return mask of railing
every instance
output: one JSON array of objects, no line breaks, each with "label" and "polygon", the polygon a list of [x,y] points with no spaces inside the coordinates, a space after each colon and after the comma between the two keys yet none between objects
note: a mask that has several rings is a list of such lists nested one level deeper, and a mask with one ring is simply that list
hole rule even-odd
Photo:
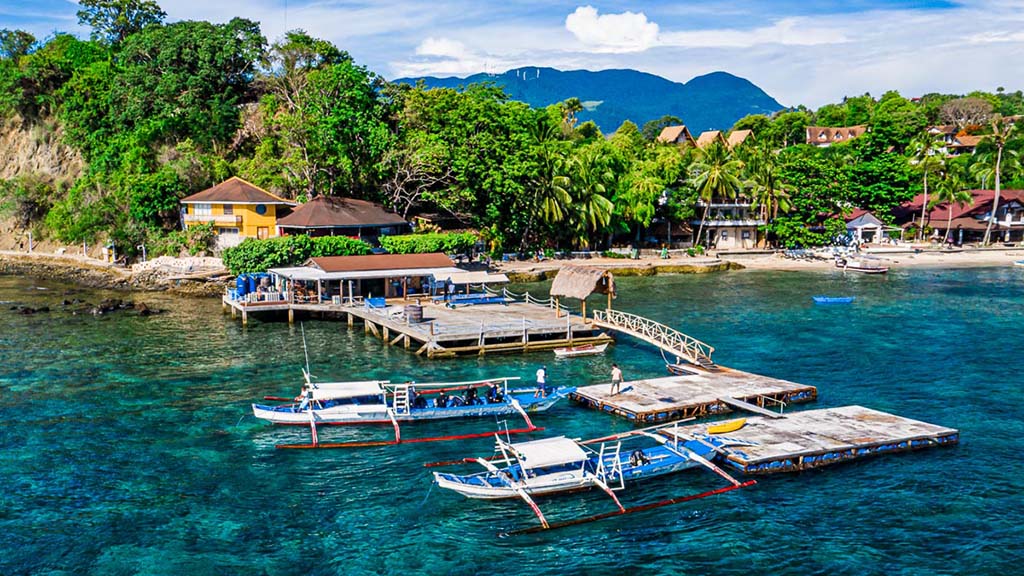
[{"label": "railing", "polygon": [[242,217],[239,215],[200,215],[188,214],[183,217],[185,223],[203,223],[210,222],[221,225],[240,226],[242,223]]},{"label": "railing", "polygon": [[645,340],[671,353],[697,364],[706,364],[712,362],[711,358],[714,348],[707,344],[669,327],[649,319],[629,313],[613,310],[603,310],[597,309],[593,314],[595,322],[605,327],[627,333]]}]

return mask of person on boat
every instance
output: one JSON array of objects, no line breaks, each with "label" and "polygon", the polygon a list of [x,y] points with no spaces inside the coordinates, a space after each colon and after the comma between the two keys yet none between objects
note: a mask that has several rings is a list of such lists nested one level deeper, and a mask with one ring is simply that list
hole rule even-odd
[{"label": "person on boat", "polygon": [[443,390],[438,393],[438,395],[435,400],[435,404],[437,408],[443,408],[447,407],[448,399],[446,394]]},{"label": "person on boat", "polygon": [[487,382],[488,389],[486,395],[485,394],[487,403],[496,403],[500,402],[500,393],[497,386],[494,382]]},{"label": "person on boat", "polygon": [[471,387],[466,390],[464,400],[465,405],[472,405],[477,404],[479,400],[476,388]]},{"label": "person on boat", "polygon": [[611,395],[617,395],[620,391],[620,386],[623,380],[623,375],[617,364],[612,363],[611,380]]},{"label": "person on boat", "polygon": [[536,375],[537,390],[534,395],[534,398],[540,397],[543,398],[547,396],[546,371],[546,366],[543,366],[537,370]]},{"label": "person on boat", "polygon": [[631,466],[642,466],[648,464],[650,460],[643,451],[642,449],[638,448],[630,454],[629,461]]}]

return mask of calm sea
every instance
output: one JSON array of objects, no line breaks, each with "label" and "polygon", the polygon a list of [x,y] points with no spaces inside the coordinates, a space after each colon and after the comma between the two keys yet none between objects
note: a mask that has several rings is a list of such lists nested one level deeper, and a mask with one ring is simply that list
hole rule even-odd
[{"label": "calm sea", "polygon": [[[0,574],[613,574],[639,568],[650,574],[1008,574],[1024,572],[1024,487],[1020,459],[1024,451],[1024,270],[1010,268],[897,271],[886,277],[744,271],[710,275],[620,279],[617,308],[655,318],[716,346],[715,359],[725,365],[819,386],[819,407],[859,404],[962,430],[960,446],[862,461],[813,472],[764,478],[754,487],[699,501],[547,533],[499,538],[497,533],[537,522],[522,503],[471,501],[433,487],[424,462],[491,453],[491,440],[346,451],[278,451],[274,443],[307,440],[309,430],[272,428],[251,417],[248,403],[266,394],[291,395],[298,387],[304,352],[299,328],[280,322],[253,322],[246,328],[222,313],[218,302],[140,293],[134,298],[170,312],[146,318],[124,313],[98,317],[60,309],[61,300],[77,298],[94,303],[106,295],[41,281],[0,277],[0,467]],[[612,361],[620,364],[628,379],[664,374],[662,356],[650,347],[622,338],[605,357],[556,361],[547,353],[431,361],[394,349],[336,322],[305,322],[313,375],[326,379],[442,380],[514,375],[528,379],[543,362],[552,381],[579,385],[607,381]],[[584,437],[628,430],[626,422],[565,403],[535,420],[551,433]],[[722,486],[710,473],[691,471],[630,488],[620,496],[628,506]],[[611,504],[599,493],[542,500],[551,521],[611,510]],[[406,437],[494,429],[493,422],[430,424],[405,428]],[[368,431],[328,429],[320,439],[388,438],[387,427]],[[853,306],[814,306],[814,294],[856,295]],[[25,316],[6,310],[11,304],[50,305],[50,313]]]}]

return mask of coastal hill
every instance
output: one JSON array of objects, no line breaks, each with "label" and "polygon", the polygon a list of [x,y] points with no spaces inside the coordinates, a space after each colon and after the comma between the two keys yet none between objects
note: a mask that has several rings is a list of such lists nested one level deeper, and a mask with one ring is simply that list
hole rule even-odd
[{"label": "coastal hill", "polygon": [[526,67],[509,70],[501,74],[476,74],[465,78],[447,77],[400,78],[394,81],[414,84],[421,79],[429,87],[458,88],[472,83],[491,82],[503,88],[513,99],[523,101],[535,107],[542,107],[577,96],[587,109],[578,115],[581,121],[592,120],[606,133],[612,132],[626,119],[640,125],[668,114],[681,118],[691,131],[699,132],[710,129],[728,129],[740,118],[749,114],[770,114],[785,107],[750,81],[725,72],[716,72],[696,77],[685,83],[674,82],[659,76],[630,69],[619,69],[596,71],[579,70],[563,71],[551,68]]}]

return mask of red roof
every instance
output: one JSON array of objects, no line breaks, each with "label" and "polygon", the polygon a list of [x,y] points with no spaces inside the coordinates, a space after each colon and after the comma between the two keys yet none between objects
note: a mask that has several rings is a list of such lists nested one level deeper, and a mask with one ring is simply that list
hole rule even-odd
[{"label": "red roof", "polygon": [[398,215],[386,210],[380,205],[367,201],[348,198],[329,197],[321,195],[298,207],[289,215],[278,220],[278,226],[286,228],[333,228],[371,226],[383,226],[406,225],[406,221]]},{"label": "red roof", "polygon": [[[972,204],[953,204],[951,208],[944,203],[936,205],[927,212],[928,219],[933,223],[937,221],[945,222],[949,217],[950,208],[952,212],[952,217],[955,219],[972,214],[980,215],[989,210],[994,199],[994,190],[971,190],[970,192],[974,200]],[[912,217],[916,214],[919,217],[924,199],[924,194],[919,194],[910,201],[902,204],[898,209],[897,217],[903,216],[907,218]],[[1000,196],[1000,203],[1013,200],[1024,203],[1024,190],[1002,190]]]},{"label": "red roof", "polygon": [[186,203],[211,203],[250,204],[282,204],[292,206],[296,203],[272,194],[261,188],[238,177],[233,177],[217,185],[184,198],[179,202]]},{"label": "red roof", "polygon": [[454,263],[449,257],[441,253],[432,253],[428,254],[394,254],[320,257],[311,259],[312,264],[325,272],[343,272],[433,268],[453,267]]}]

